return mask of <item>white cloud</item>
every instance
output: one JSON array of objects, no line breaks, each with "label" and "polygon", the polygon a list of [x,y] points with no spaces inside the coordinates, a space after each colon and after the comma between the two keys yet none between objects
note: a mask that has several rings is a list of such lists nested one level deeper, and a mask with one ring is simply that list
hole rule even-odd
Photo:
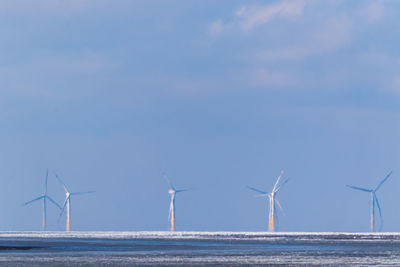
[{"label": "white cloud", "polygon": [[308,47],[302,46],[287,46],[289,47],[285,47],[273,50],[268,50],[256,53],[254,56],[249,56],[252,58],[256,60],[268,61],[285,60],[297,60],[302,59],[307,56],[309,55],[312,50]]},{"label": "white cloud", "polygon": [[188,97],[204,97],[218,93],[223,93],[227,88],[226,84],[233,82],[228,79],[223,81],[203,76],[189,76],[185,77],[178,77],[171,79],[171,77],[157,77],[163,83],[165,88],[170,92]]},{"label": "white cloud", "polygon": [[399,75],[395,77],[394,77],[389,85],[387,89],[388,89],[387,91],[394,93],[398,95],[400,95],[400,75]]},{"label": "white cloud", "polygon": [[87,54],[82,55],[79,58],[55,57],[44,56],[30,63],[36,65],[41,66],[41,70],[46,69],[46,71],[56,72],[60,72],[68,74],[85,74],[96,73],[113,69],[116,65],[98,55],[91,53]]},{"label": "white cloud", "polygon": [[310,56],[319,55],[323,53],[331,52],[346,46],[352,42],[353,34],[353,26],[351,21],[346,17],[340,17],[338,18],[331,19],[313,29],[308,29],[309,33],[308,34],[304,34],[301,40],[287,46],[283,46],[276,49],[270,49],[255,53],[255,54],[249,57],[252,59],[266,61],[295,60],[301,60]]},{"label": "white cloud", "polygon": [[289,1],[282,1],[275,4],[268,5],[259,7],[255,6],[248,8],[242,8],[238,13],[237,11],[237,16],[240,20],[240,27],[245,31],[249,31],[259,25],[265,24],[275,18],[291,18],[296,17],[302,14],[305,6],[305,1],[301,0],[293,0]]},{"label": "white cloud", "polygon": [[[387,42],[379,42],[383,35],[375,32],[377,28],[373,24],[378,22],[384,27],[382,33],[387,35],[388,24],[394,17],[394,7],[398,2],[387,0],[371,0],[349,3],[344,0],[334,0],[306,1],[296,0],[290,1],[282,0],[263,5],[246,5],[238,8],[230,17],[217,20],[210,26],[210,33],[219,34],[229,31],[229,42],[235,35],[242,46],[238,48],[238,58],[245,61],[242,68],[243,77],[236,77],[242,85],[247,83],[250,87],[287,89],[296,88],[344,88],[368,85],[372,88],[376,85],[384,90],[400,94],[400,76],[393,80],[393,66],[390,62],[391,58],[398,58],[393,53],[395,45]],[[369,55],[363,61],[357,62],[367,51]],[[368,64],[367,59],[378,63]]]},{"label": "white cloud", "polygon": [[215,33],[221,33],[225,31],[234,27],[239,28],[243,31],[247,32],[252,30],[256,27],[267,23],[273,19],[278,18],[283,18],[287,19],[294,18],[300,16],[303,12],[306,2],[305,0],[282,0],[282,1],[272,4],[260,6],[244,6],[240,8],[235,12],[235,16],[231,22],[224,22],[220,19],[217,20],[210,25],[210,32],[214,34]]},{"label": "white cloud", "polygon": [[264,68],[260,68],[252,71],[248,73],[247,78],[246,76],[244,82],[248,85],[265,89],[279,89],[285,87],[293,87],[300,82],[300,78],[292,73],[273,71]]},{"label": "white cloud", "polygon": [[335,18],[328,21],[320,28],[316,34],[315,38],[316,44],[316,48],[320,48],[323,51],[330,50],[334,50],[343,46],[347,44],[351,41],[352,37],[352,30],[353,32],[352,22],[346,17],[339,18]]},{"label": "white cloud", "polygon": [[239,8],[236,12],[236,14],[235,12],[236,16],[240,17],[241,16],[245,13],[246,9],[246,7],[242,6],[244,7]]},{"label": "white cloud", "polygon": [[98,0],[70,0],[66,1],[62,0],[37,0],[33,1],[27,0],[6,0],[1,2],[0,9],[0,14],[4,17],[27,16],[40,17],[38,16],[51,17],[55,17],[78,13],[97,12],[101,10],[105,12],[110,12],[114,10],[126,10],[130,6],[134,5],[133,1],[123,0],[116,1]]},{"label": "white cloud", "polygon": [[[76,97],[83,94],[86,89],[82,89],[82,85],[86,85],[85,80],[95,81],[98,75],[103,75],[115,69],[117,65],[101,56],[92,53],[88,53],[70,57],[63,55],[53,54],[39,55],[27,60],[20,64],[3,66],[0,66],[0,86],[3,90],[0,90],[0,95],[29,96],[35,98],[57,98]],[[70,93],[60,94],[60,91]]]},{"label": "white cloud", "polygon": [[374,1],[370,3],[364,8],[363,12],[368,21],[372,22],[376,22],[382,19],[384,15],[385,12],[385,8],[381,1]]},{"label": "white cloud", "polygon": [[211,34],[218,34],[224,32],[228,26],[223,23],[222,20],[217,20],[209,26],[209,30]]}]

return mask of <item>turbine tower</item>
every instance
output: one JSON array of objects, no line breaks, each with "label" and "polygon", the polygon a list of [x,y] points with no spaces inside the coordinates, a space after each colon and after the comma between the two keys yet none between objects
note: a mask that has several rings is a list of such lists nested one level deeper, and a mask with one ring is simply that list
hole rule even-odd
[{"label": "turbine tower", "polygon": [[371,231],[374,232],[375,230],[375,219],[374,221],[375,213],[375,203],[377,207],[379,212],[380,220],[381,222],[379,231],[381,231],[381,230],[383,226],[383,218],[381,209],[376,193],[386,180],[391,176],[392,172],[390,172],[377,186],[375,189],[367,189],[350,185],[345,185],[348,187],[357,190],[370,193],[371,201],[371,217],[370,221],[371,227]]},{"label": "turbine tower", "polygon": [[275,231],[276,213],[276,205],[274,204],[277,204],[283,213],[283,211],[282,206],[276,198],[276,196],[277,192],[281,189],[283,185],[287,183],[289,179],[287,179],[281,184],[279,184],[280,181],[283,174],[283,169],[280,174],[275,183],[271,193],[268,193],[252,187],[247,187],[250,189],[260,194],[256,196],[264,197],[268,197],[269,199],[269,218],[268,227],[269,231]]},{"label": "turbine tower", "polygon": [[71,213],[71,196],[76,195],[81,195],[90,193],[94,193],[96,191],[77,192],[70,192],[66,186],[56,173],[56,175],[55,176],[62,185],[64,189],[66,197],[65,198],[63,206],[60,215],[60,219],[63,214],[66,208],[67,215],[66,226],[66,231],[70,231]]},{"label": "turbine tower", "polygon": [[182,192],[190,190],[188,189],[177,190],[173,185],[168,178],[164,172],[163,175],[169,185],[170,188],[169,188],[168,192],[171,196],[170,202],[169,215],[168,220],[170,223],[170,231],[174,231],[175,227],[175,200],[176,194]]},{"label": "turbine tower", "polygon": [[34,199],[23,204],[25,206],[34,202],[41,200],[43,200],[42,213],[43,214],[42,229],[44,232],[46,229],[46,225],[47,215],[46,213],[47,205],[46,201],[47,199],[56,206],[60,209],[61,209],[60,205],[49,196],[48,196],[47,192],[48,186],[47,187],[48,181],[48,170],[46,170],[45,187],[44,193],[38,197]]}]

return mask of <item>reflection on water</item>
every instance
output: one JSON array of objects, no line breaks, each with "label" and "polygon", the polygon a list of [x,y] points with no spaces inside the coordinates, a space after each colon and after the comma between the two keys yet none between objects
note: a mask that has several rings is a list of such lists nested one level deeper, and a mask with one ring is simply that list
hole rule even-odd
[{"label": "reflection on water", "polygon": [[359,234],[353,233],[259,233],[217,232],[178,232],[174,233],[166,232],[73,232],[69,233],[57,232],[2,232],[0,236],[0,265],[41,266],[45,265],[52,266],[117,266],[146,265],[150,266],[163,265],[195,265],[200,266],[231,265],[263,265],[267,264],[278,265],[386,265],[400,265],[400,233]]}]

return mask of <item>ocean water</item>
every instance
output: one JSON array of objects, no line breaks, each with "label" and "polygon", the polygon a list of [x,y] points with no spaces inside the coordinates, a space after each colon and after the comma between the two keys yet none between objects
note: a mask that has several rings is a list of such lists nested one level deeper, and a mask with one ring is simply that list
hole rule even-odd
[{"label": "ocean water", "polygon": [[172,266],[258,266],[311,266],[315,265],[334,266],[400,266],[400,233],[284,233],[248,232],[99,232],[0,232],[0,266],[163,266],[167,265]]}]

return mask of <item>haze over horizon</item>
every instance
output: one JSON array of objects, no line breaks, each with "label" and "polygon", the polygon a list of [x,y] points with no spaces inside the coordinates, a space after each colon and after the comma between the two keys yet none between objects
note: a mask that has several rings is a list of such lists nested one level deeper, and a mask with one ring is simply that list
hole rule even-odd
[{"label": "haze over horizon", "polygon": [[[72,199],[71,230],[110,230],[121,231],[168,230],[169,187],[161,174],[165,171],[176,188],[194,188],[176,196],[176,231],[265,231],[268,225],[268,199],[255,197],[246,185],[270,192],[282,168],[290,180],[277,195],[286,215],[278,214],[278,229],[284,231],[369,231],[369,196],[346,188],[347,184],[373,189],[391,170],[392,175],[377,193],[385,222],[383,230],[399,232],[400,144],[400,56],[398,49],[400,42],[400,2],[392,0],[373,1],[315,0],[195,1],[85,0],[51,1],[5,0],[0,9],[1,78],[0,83],[1,155],[0,231],[41,230],[41,203],[24,207],[20,206],[43,193],[46,169],[49,169],[49,195],[61,204],[65,195],[53,173],[58,174],[71,191],[97,191]],[[57,224],[59,211],[48,205],[48,230],[63,230]]]}]

